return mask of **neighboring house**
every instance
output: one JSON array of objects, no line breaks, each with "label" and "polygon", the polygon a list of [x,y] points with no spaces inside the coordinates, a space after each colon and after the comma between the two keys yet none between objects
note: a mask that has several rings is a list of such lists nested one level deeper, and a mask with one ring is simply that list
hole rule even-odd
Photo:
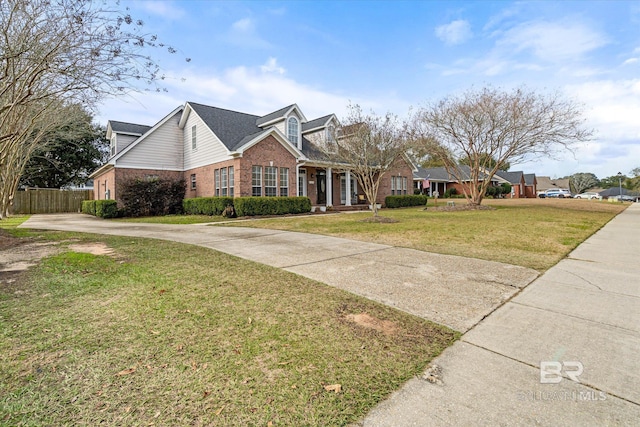
[{"label": "neighboring house", "polygon": [[635,197],[639,196],[639,192],[635,191],[628,190],[625,188],[620,189],[620,187],[612,187],[599,192],[599,195],[604,199],[612,198],[614,197],[618,197],[620,194]]},{"label": "neighboring house", "polygon": [[[190,102],[173,110],[152,127],[128,123],[109,121],[107,135],[112,144],[110,160],[92,174],[96,199],[118,199],[119,184],[130,178],[152,179],[158,177],[179,179],[184,178],[187,183],[186,197],[237,196],[309,196],[313,205],[328,206],[346,206],[366,202],[355,178],[346,166],[338,170],[325,160],[319,146],[330,141],[335,127],[339,126],[337,118],[332,114],[308,121],[297,105],[293,104],[263,116],[254,115]],[[387,194],[409,194],[414,167],[403,158],[381,183],[377,203],[383,203]]]},{"label": "neighboring house", "polygon": [[[414,188],[420,189],[429,196],[436,196],[436,191],[441,198],[447,190],[455,189],[457,194],[464,194],[464,189],[468,187],[470,181],[468,178],[470,175],[470,168],[465,165],[458,165],[459,173],[464,179],[460,181],[444,167],[423,168],[421,167],[416,168],[413,175],[414,181]],[[498,185],[505,181],[499,177],[495,176],[492,179],[492,185]],[[484,180],[484,176],[480,176],[480,181]]]},{"label": "neighboring house", "polygon": [[[417,167],[414,173],[414,189],[420,190],[428,195],[435,195],[436,191],[441,197],[448,189],[455,188],[458,194],[463,194],[464,186],[468,187],[470,180],[465,178],[470,176],[470,168],[465,165],[458,166],[460,174],[463,178],[462,182],[458,181],[445,167],[425,168]],[[516,198],[536,197],[536,188],[537,182],[535,174],[525,174],[521,171],[510,172],[504,171],[498,171],[492,178],[491,185],[497,186],[503,183],[509,183],[512,187],[511,195],[506,197]],[[480,181],[484,180],[484,176],[480,176]]]},{"label": "neighboring house", "polygon": [[549,176],[537,176],[537,186],[536,193],[542,193],[548,190],[553,189],[563,189],[570,190],[569,183],[569,178],[560,179],[556,179],[552,180]]},{"label": "neighboring house", "polygon": [[537,176],[533,173],[529,174],[524,174],[525,184],[525,198],[537,198]]}]

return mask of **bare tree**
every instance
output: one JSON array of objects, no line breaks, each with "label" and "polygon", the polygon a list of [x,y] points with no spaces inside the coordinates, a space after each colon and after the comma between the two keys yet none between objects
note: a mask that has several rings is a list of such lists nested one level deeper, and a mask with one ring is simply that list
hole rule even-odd
[{"label": "bare tree", "polygon": [[162,79],[157,63],[146,54],[147,48],[166,48],[171,54],[176,50],[158,42],[155,36],[142,33],[143,22],[135,19],[126,11],[112,10],[109,2],[97,0],[2,0],[0,4],[0,168],[3,180],[0,184],[0,220],[7,212],[14,193],[4,193],[16,187],[13,183],[20,179],[14,175],[24,169],[18,164],[35,151],[31,144],[44,141],[31,137],[35,129],[46,130],[57,115],[56,109],[79,102],[90,108],[106,96],[112,96],[138,89],[141,82],[156,90],[162,90],[156,83]]},{"label": "bare tree", "polygon": [[599,181],[596,175],[592,173],[576,173],[571,175],[569,179],[571,190],[575,193],[579,194],[590,188],[594,187],[598,185]]},{"label": "bare tree", "polygon": [[368,114],[363,113],[360,105],[348,105],[348,116],[342,120],[341,126],[330,140],[320,147],[329,164],[337,170],[350,171],[355,177],[359,185],[363,190],[367,199],[372,206],[374,216],[378,215],[376,201],[381,180],[397,163],[408,147],[405,133],[406,125],[401,123],[396,115],[389,113],[383,116],[379,116],[372,112]]},{"label": "bare tree", "polygon": [[[462,187],[469,204],[480,205],[493,176],[507,164],[514,164],[542,156],[551,156],[577,142],[588,140],[593,132],[582,127],[584,122],[579,106],[557,94],[545,95],[521,88],[509,92],[489,87],[478,90],[470,90],[459,96],[451,96],[423,109],[418,115],[414,130],[416,139],[427,145],[433,156],[441,159],[451,174],[460,182],[466,182]],[[458,165],[462,159],[470,168],[463,168]]]}]

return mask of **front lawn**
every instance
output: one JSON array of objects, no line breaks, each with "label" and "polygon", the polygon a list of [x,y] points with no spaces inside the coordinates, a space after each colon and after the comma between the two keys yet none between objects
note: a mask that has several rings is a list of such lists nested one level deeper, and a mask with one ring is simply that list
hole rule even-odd
[{"label": "front lawn", "polygon": [[[44,260],[15,281],[0,282],[0,425],[345,425],[356,421],[412,376],[422,372],[429,361],[458,338],[457,332],[291,273],[202,248],[163,241],[57,232],[37,233],[47,242],[57,241],[62,251]],[[100,255],[85,253],[98,247]]]},{"label": "front lawn", "polygon": [[[431,252],[464,256],[513,264],[544,271],[554,265],[579,244],[604,225],[628,205],[577,199],[517,199],[513,200],[487,200],[482,203],[496,209],[452,212],[429,210],[424,211],[422,207],[381,210],[380,215],[398,220],[398,223],[373,223],[361,222],[372,213],[354,213],[325,216],[312,216],[244,222],[232,225],[266,228],[322,234],[416,249]],[[458,206],[466,203],[464,199],[452,199]],[[428,206],[433,207],[434,200],[429,200]],[[440,200],[439,206],[447,205],[445,201]]]}]

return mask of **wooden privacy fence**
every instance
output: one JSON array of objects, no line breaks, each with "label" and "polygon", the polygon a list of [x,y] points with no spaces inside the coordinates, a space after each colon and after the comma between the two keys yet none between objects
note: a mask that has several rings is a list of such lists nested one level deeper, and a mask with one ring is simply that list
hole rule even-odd
[{"label": "wooden privacy fence", "polygon": [[14,214],[33,214],[56,213],[78,212],[81,210],[82,200],[93,200],[93,190],[71,190],[49,189],[29,189],[16,192],[11,211]]}]

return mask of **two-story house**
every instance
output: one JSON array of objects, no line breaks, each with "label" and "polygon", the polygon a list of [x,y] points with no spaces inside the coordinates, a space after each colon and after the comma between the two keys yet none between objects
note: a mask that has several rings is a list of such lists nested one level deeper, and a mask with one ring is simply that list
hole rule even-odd
[{"label": "two-story house", "polygon": [[[153,126],[147,126],[110,120],[107,127],[107,137],[111,142],[111,156],[107,163],[93,173],[95,199],[118,199],[118,184],[130,178],[152,179],[158,177],[179,179],[184,178],[187,183],[186,198],[218,196],[308,196],[313,204],[319,206],[349,206],[364,201],[356,180],[347,166],[336,169],[324,159],[320,145],[329,142],[339,124],[335,115],[331,114],[309,121],[297,105],[293,104],[263,116],[255,115],[189,102],[171,112]],[[385,196],[392,194],[411,194],[413,166],[403,159],[381,184],[376,203],[383,203]]]}]

